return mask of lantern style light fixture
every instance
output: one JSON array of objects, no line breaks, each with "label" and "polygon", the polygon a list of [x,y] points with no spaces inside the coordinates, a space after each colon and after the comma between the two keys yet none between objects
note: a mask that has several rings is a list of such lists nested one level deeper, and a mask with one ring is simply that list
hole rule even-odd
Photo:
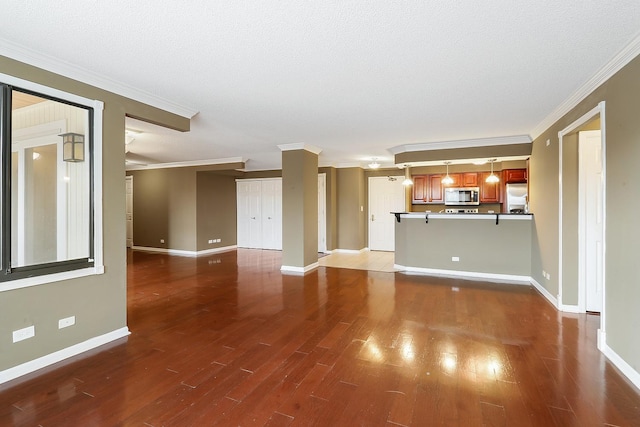
[{"label": "lantern style light fixture", "polygon": [[76,133],[70,132],[59,135],[63,138],[63,160],[69,162],[82,162],[85,160],[84,143],[84,135]]},{"label": "lantern style light fixture", "polygon": [[489,161],[491,164],[491,174],[486,178],[486,182],[489,183],[495,183],[499,182],[499,180],[498,176],[494,174],[493,167],[494,162],[498,159],[490,159]]},{"label": "lantern style light fixture", "polygon": [[410,176],[410,169],[409,165],[405,164],[405,178],[403,182],[402,183],[403,186],[412,186],[413,184],[413,182]]},{"label": "lantern style light fixture", "polygon": [[448,171],[449,165],[452,162],[448,161],[446,162],[444,162],[446,166],[446,176],[441,180],[442,184],[449,185],[453,184],[454,180],[450,176]]}]

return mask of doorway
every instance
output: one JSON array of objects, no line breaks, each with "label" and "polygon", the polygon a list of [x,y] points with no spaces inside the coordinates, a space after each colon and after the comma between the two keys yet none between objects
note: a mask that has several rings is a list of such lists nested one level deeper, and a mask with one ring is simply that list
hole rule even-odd
[{"label": "doorway", "polygon": [[601,138],[601,130],[580,131],[578,135],[579,151],[579,199],[578,212],[579,216],[578,227],[579,251],[579,282],[585,289],[579,293],[579,308],[584,305],[585,311],[601,313],[602,308],[602,282],[603,248],[602,231],[603,227],[602,218],[603,209],[602,204],[602,185]]},{"label": "doorway", "polygon": [[572,312],[600,312],[600,328],[598,332],[598,349],[604,342],[606,315],[606,276],[605,272],[606,240],[606,147],[605,104],[603,100],[596,107],[558,133],[559,139],[559,280],[558,305],[560,310]]},{"label": "doorway", "polygon": [[405,188],[402,184],[403,176],[385,176],[381,177],[369,177],[368,193],[369,205],[368,220],[369,226],[368,241],[370,250],[389,251],[395,251],[395,217],[389,213],[394,212],[401,212],[405,210]]}]

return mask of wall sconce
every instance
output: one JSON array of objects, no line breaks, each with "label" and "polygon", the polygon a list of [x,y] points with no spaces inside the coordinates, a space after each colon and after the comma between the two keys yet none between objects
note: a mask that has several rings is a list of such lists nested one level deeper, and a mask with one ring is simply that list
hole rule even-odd
[{"label": "wall sconce", "polygon": [[63,139],[63,160],[70,162],[82,162],[85,160],[84,151],[84,135],[75,133],[65,133],[60,135]]},{"label": "wall sconce", "polygon": [[380,163],[378,163],[376,158],[373,158],[371,163],[368,164],[369,168],[372,169],[378,169],[380,167]]}]

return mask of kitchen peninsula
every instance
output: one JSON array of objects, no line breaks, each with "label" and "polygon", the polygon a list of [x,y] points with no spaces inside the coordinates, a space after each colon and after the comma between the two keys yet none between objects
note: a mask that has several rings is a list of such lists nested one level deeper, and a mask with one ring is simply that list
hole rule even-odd
[{"label": "kitchen peninsula", "polygon": [[395,265],[400,271],[475,277],[529,283],[531,272],[531,254],[532,214],[457,214],[414,212],[412,213],[392,213],[396,216],[395,231]]}]

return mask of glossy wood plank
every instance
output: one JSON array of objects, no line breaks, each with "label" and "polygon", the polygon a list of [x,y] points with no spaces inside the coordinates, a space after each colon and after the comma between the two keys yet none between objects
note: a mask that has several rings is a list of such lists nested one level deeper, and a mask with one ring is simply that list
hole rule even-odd
[{"label": "glossy wood plank", "polygon": [[[178,257],[133,251],[128,253],[128,320],[132,336],[0,387],[0,426],[205,426],[307,426],[311,425],[462,426],[478,425],[493,426],[640,425],[640,394],[596,349],[597,316],[559,313],[531,287],[343,268],[322,267],[306,276],[287,276],[280,273],[280,253],[276,251],[241,250],[199,258]],[[362,269],[361,258],[354,265]]]}]

